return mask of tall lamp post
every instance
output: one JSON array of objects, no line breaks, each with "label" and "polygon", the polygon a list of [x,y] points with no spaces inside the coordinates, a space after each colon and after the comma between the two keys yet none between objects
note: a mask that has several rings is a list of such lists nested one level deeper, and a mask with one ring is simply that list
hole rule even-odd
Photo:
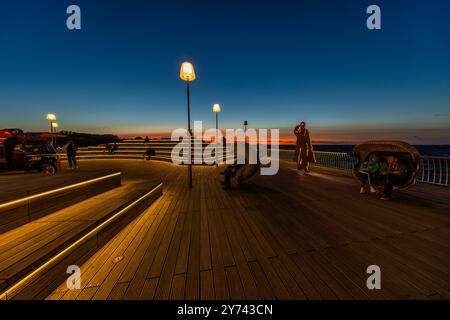
[{"label": "tall lamp post", "polygon": [[[56,115],[52,113],[50,113],[46,115],[46,118],[49,122],[50,120],[50,130],[51,128],[50,133],[52,134],[54,129],[53,124],[55,120],[56,122]],[[52,136],[52,138],[52,144],[54,141]]]},{"label": "tall lamp post", "polygon": [[190,157],[188,165],[189,175],[189,187],[192,188],[192,134],[191,130],[190,109],[190,82],[195,80],[196,78],[194,67],[191,62],[183,62],[181,66],[180,73],[180,78],[185,81],[186,81],[187,85],[187,102],[188,124],[188,130]]},{"label": "tall lamp post", "polygon": [[[59,124],[55,122],[52,122],[53,133],[56,133],[57,129],[59,126]],[[54,147],[57,148],[57,139],[55,136],[54,141]]]},{"label": "tall lamp post", "polygon": [[246,119],[244,122],[244,130],[246,133],[247,130],[248,122]]},{"label": "tall lamp post", "polygon": [[[216,134],[217,132],[216,139],[216,144],[218,144],[219,135],[218,134],[218,115],[221,111],[221,108],[219,104],[214,104],[213,107],[213,113],[215,113],[216,119]],[[218,167],[218,160],[217,147],[216,150],[216,167]]]}]

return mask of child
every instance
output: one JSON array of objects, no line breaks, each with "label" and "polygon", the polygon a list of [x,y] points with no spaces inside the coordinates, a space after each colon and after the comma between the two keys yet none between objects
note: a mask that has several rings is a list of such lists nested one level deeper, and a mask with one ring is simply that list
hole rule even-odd
[{"label": "child", "polygon": [[359,178],[362,184],[360,190],[361,195],[366,193],[365,187],[368,182],[370,186],[370,190],[373,194],[377,190],[372,186],[372,182],[375,181],[381,167],[382,167],[381,158],[379,154],[373,154],[369,159],[369,160],[364,162],[360,167],[359,172]]}]

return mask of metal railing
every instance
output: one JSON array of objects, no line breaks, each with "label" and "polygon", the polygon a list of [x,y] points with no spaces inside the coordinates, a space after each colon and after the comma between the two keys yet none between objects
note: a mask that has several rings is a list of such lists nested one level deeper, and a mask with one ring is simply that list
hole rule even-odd
[{"label": "metal railing", "polygon": [[[425,183],[447,186],[450,186],[450,157],[441,157],[421,156],[420,169],[418,177],[418,182]],[[351,173],[353,166],[357,160],[352,154],[341,152],[331,152],[315,151],[316,158],[316,162],[314,165],[319,166],[343,170],[349,173]],[[280,159],[287,160],[292,160],[295,154],[293,150],[286,150],[280,149]]]},{"label": "metal railing", "polygon": [[[352,169],[355,162],[356,162],[356,158],[350,154],[342,152],[332,152],[314,151],[316,158],[316,163],[313,165],[318,166],[332,168],[346,171],[351,174]],[[295,150],[288,150],[280,149],[280,159],[292,161],[295,154]]]},{"label": "metal railing", "polygon": [[316,161],[315,165],[339,169],[351,172],[354,165],[357,159],[350,154],[345,153],[341,152],[331,152],[315,151]]},{"label": "metal railing", "polygon": [[420,171],[418,179],[421,182],[433,184],[449,186],[450,184],[449,173],[449,169],[450,157],[438,157],[422,156],[420,166]]}]

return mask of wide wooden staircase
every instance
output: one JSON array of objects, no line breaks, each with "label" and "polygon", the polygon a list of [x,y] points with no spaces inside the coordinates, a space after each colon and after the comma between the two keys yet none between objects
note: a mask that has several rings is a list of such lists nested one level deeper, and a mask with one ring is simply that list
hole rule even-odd
[{"label": "wide wooden staircase", "polygon": [[43,299],[57,286],[68,277],[67,268],[73,265],[80,266],[124,227],[153,203],[162,193],[162,181],[155,179],[154,181],[121,183],[121,170],[111,170],[62,172],[55,176],[35,175],[20,175],[0,177],[0,299]]},{"label": "wide wooden staircase", "polygon": [[[112,154],[108,152],[105,145],[82,147],[78,149],[77,159],[131,159],[142,160],[146,158],[145,154],[147,149],[151,148],[155,151],[155,155],[150,159],[152,160],[172,162],[172,149],[180,142],[173,141],[169,138],[163,138],[161,139],[151,139],[147,142],[141,139],[133,140],[125,140],[117,143],[118,150]],[[203,157],[205,149],[208,145],[207,142],[200,140],[193,140],[192,144],[193,156],[192,154],[193,160],[200,159],[200,161],[193,161],[193,164],[202,165],[213,162],[215,159],[210,156]],[[175,157],[175,160],[181,161],[182,152],[179,157]],[[231,156],[224,155],[225,162]],[[212,157],[215,157],[214,153],[212,153]],[[64,154],[61,159],[65,159]]]}]

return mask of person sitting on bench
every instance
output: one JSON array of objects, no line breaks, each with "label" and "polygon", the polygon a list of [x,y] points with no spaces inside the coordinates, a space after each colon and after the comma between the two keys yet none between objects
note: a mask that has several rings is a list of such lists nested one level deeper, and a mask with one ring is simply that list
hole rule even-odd
[{"label": "person sitting on bench", "polygon": [[382,166],[381,158],[379,154],[375,152],[369,159],[369,160],[364,162],[360,167],[358,177],[361,182],[361,186],[360,191],[361,195],[366,193],[366,185],[369,184],[370,188],[370,192],[374,193],[376,190],[373,185],[377,178],[379,171]]}]

